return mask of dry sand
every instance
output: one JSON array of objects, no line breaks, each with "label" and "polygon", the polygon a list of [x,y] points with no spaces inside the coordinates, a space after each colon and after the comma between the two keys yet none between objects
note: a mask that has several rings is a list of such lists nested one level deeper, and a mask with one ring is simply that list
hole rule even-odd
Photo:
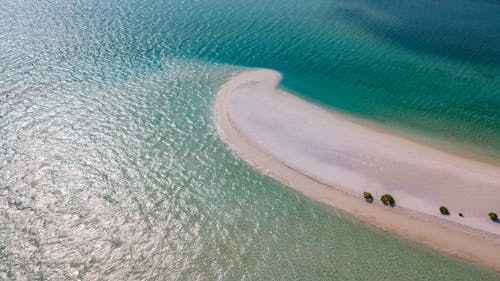
[{"label": "dry sand", "polygon": [[[500,213],[500,167],[444,152],[362,124],[355,119],[336,112],[326,110],[277,89],[282,75],[272,70],[259,69],[244,72],[232,78],[223,85],[216,97],[214,108],[215,122],[223,138],[238,156],[256,168],[306,196],[349,213],[358,219],[402,236],[428,244],[452,254],[500,270],[500,224],[492,222],[487,215],[491,210]],[[384,193],[391,193],[396,201],[396,208],[384,207],[378,199]],[[373,204],[366,203],[362,197],[364,191],[372,192],[376,200]],[[451,216],[442,216],[439,212],[439,206],[445,206],[451,211]],[[459,217],[457,212],[462,212],[465,217]]]}]

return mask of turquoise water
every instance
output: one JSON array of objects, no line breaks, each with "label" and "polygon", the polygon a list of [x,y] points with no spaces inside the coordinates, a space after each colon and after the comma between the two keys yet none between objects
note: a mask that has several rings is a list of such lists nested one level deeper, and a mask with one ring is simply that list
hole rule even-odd
[{"label": "turquoise water", "polygon": [[446,256],[427,247],[398,238],[354,221],[337,211],[318,204],[255,172],[231,153],[219,139],[211,118],[211,100],[223,81],[246,66],[275,68],[285,74],[284,86],[308,98],[381,122],[495,151],[500,149],[499,39],[500,5],[494,1],[449,1],[408,3],[401,1],[217,1],[5,1],[0,3],[0,246],[0,280],[122,280],[126,279],[149,280],[471,280],[500,280],[499,274]]}]

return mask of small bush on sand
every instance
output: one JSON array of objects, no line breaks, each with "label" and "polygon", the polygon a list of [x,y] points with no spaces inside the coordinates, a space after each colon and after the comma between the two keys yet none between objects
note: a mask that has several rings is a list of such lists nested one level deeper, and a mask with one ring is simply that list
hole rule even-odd
[{"label": "small bush on sand", "polygon": [[364,192],[363,195],[364,199],[368,202],[372,202],[373,201],[373,197],[371,193],[367,192]]},{"label": "small bush on sand", "polygon": [[441,206],[439,209],[441,214],[444,215],[448,215],[450,214],[448,209],[446,208],[448,207]]},{"label": "small bush on sand", "polygon": [[395,205],[395,201],[393,197],[389,194],[384,194],[381,198],[381,200],[384,205],[388,205],[393,206]]},{"label": "small bush on sand", "polygon": [[496,213],[491,212],[491,213],[488,214],[488,215],[492,221],[498,221],[498,217]]},{"label": "small bush on sand", "polygon": [[460,217],[464,217],[462,213],[460,211],[459,215]]}]

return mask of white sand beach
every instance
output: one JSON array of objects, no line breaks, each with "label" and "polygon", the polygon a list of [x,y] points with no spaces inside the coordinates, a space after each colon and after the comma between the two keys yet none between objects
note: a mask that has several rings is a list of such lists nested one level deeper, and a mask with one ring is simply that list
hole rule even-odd
[{"label": "white sand beach", "polygon": [[[215,122],[222,137],[238,156],[259,170],[301,193],[313,199],[349,213],[358,219],[402,236],[428,244],[452,254],[500,270],[500,224],[489,220],[488,212],[500,213],[500,167],[445,152],[363,124],[352,117],[321,108],[276,88],[282,77],[276,71],[260,69],[241,73],[225,83],[217,94],[214,106]],[[394,208],[383,206],[378,198],[385,193],[389,193],[397,200]],[[372,193],[376,200],[372,204],[365,202],[362,196],[365,191]],[[439,214],[439,206],[446,206],[450,212],[449,217]],[[458,216],[460,211],[465,217]]]}]

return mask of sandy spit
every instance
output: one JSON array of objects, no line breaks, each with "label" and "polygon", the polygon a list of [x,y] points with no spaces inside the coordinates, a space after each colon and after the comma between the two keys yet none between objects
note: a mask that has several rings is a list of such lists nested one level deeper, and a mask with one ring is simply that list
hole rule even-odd
[{"label": "sandy spit", "polygon": [[[363,125],[351,117],[315,106],[277,88],[281,78],[280,73],[265,68],[243,72],[228,80],[217,93],[213,107],[215,123],[221,136],[231,149],[242,159],[258,170],[310,198],[348,213],[357,219],[398,235],[430,245],[445,252],[495,269],[500,271],[500,223],[493,223],[486,215],[492,211],[500,214],[500,167],[441,151],[392,134]],[[384,207],[377,198],[386,193],[392,194],[396,201],[396,208]],[[374,203],[366,203],[362,197],[364,190],[372,193],[375,199]],[[449,216],[439,215],[439,206],[445,206],[451,211]],[[459,217],[458,212],[464,213],[464,217]]]}]

